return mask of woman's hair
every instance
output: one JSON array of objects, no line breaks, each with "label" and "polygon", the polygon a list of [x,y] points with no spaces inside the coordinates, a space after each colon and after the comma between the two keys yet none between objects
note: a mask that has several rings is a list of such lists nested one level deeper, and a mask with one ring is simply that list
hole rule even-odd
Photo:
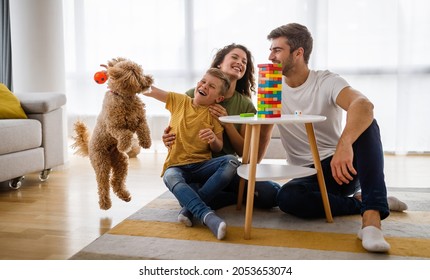
[{"label": "woman's hair", "polygon": [[246,69],[245,73],[243,77],[237,81],[235,90],[244,95],[250,98],[253,93],[255,93],[255,86],[254,69],[253,58],[251,53],[245,46],[238,44],[233,43],[224,47],[217,52],[214,57],[211,67],[215,68],[222,63],[227,54],[231,52],[232,50],[237,48],[242,50],[246,53],[247,61]]},{"label": "woman's hair", "polygon": [[221,80],[222,82],[222,88],[220,94],[222,96],[224,96],[228,90],[230,86],[230,81],[226,74],[221,71],[220,69],[216,68],[211,68],[207,70],[206,73],[215,77]]}]

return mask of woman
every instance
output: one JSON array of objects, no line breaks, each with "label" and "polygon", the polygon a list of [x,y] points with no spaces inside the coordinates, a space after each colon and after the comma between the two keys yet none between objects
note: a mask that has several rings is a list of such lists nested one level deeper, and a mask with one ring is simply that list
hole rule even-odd
[{"label": "woman", "polygon": [[[210,106],[210,112],[216,117],[231,115],[238,115],[242,113],[255,113],[257,112],[251,98],[252,93],[255,92],[255,84],[253,59],[251,53],[245,46],[237,44],[230,44],[219,50],[214,57],[211,67],[219,68],[223,72],[230,78],[231,85],[224,97],[224,101]],[[218,153],[213,153],[214,157],[230,154],[241,156],[243,151],[245,130],[245,125],[223,123],[224,129],[223,139],[224,143],[223,149]],[[277,183],[270,181],[256,182],[255,190],[254,205],[259,208],[271,208],[276,206],[276,196],[280,187]],[[218,209],[236,203],[240,176],[236,175],[228,186],[207,204],[213,209]],[[273,125],[263,125],[261,129],[258,160],[261,161],[267,148],[270,138]],[[170,126],[164,130],[163,140],[164,144],[168,147],[175,144],[175,135],[170,133]],[[183,209],[179,214],[178,218],[182,219],[186,218],[189,213]],[[194,89],[190,89],[185,93],[194,98]]]}]

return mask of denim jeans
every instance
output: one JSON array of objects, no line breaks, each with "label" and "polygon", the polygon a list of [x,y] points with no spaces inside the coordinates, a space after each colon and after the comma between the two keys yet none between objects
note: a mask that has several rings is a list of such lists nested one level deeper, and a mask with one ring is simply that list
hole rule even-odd
[{"label": "denim jeans", "polygon": [[[379,127],[375,119],[370,126],[363,132],[353,145],[353,150],[354,154],[353,165],[358,173],[350,183],[341,185],[337,184],[332,175],[330,164],[332,157],[327,158],[321,161],[322,167],[332,213],[333,216],[358,214],[362,214],[367,210],[376,210],[380,212],[381,219],[385,219],[389,214],[389,210],[387,200],[387,194],[383,171],[384,165],[383,151],[380,136]],[[304,218],[320,218],[325,216],[321,195],[316,175],[294,179],[284,184],[278,194],[277,198],[280,209],[285,212]],[[362,202],[352,197],[350,197],[361,188],[362,194]]]},{"label": "denim jeans", "polygon": [[[214,196],[227,186],[236,173],[237,168],[240,164],[237,158],[232,155],[227,155],[211,159],[203,162],[170,167],[164,172],[163,180],[168,189],[173,193],[181,205],[185,207],[197,218],[202,221],[205,215],[211,211],[211,207],[207,206],[206,202],[212,200]],[[200,182],[206,182],[201,187],[196,190],[193,186]]]},{"label": "denim jeans", "polygon": [[[281,185],[273,181],[255,181],[254,207],[262,209],[269,209],[277,206],[277,200],[276,198]],[[234,205],[237,203],[239,183],[240,183],[240,176],[236,174],[228,186],[216,195],[208,204],[213,209],[219,209],[230,205]],[[244,202],[246,201],[247,183],[245,183]]]}]

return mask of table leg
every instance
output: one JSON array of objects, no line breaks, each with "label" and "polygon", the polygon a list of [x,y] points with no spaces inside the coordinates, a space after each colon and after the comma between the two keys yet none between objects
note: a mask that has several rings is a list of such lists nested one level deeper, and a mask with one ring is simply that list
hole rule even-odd
[{"label": "table leg", "polygon": [[[249,151],[251,135],[251,125],[246,123],[245,130],[244,145],[242,157],[242,164],[248,164],[249,162]],[[240,177],[240,181],[239,185],[237,203],[236,208],[237,210],[241,210],[243,201],[243,197],[245,184],[245,179]]]},{"label": "table leg", "polygon": [[312,123],[306,123],[305,125],[314,161],[315,168],[317,172],[317,177],[322,199],[327,222],[332,223],[333,219],[328,198],[328,196],[323,173],[316,140]]},{"label": "table leg", "polygon": [[247,196],[245,216],[245,228],[244,239],[250,239],[251,237],[252,217],[253,213],[254,195],[255,189],[256,173],[258,154],[260,130],[261,126],[260,124],[256,124],[251,126],[252,127],[251,136],[250,159],[250,162],[248,166],[249,170],[248,175],[248,181]]}]

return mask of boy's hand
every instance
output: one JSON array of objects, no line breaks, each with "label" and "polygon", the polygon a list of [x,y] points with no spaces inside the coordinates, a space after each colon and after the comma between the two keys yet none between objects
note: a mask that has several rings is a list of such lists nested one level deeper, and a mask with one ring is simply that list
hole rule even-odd
[{"label": "boy's hand", "polygon": [[216,140],[216,136],[214,132],[209,128],[206,128],[199,131],[199,138],[204,141],[205,141],[210,144],[214,142]]}]

